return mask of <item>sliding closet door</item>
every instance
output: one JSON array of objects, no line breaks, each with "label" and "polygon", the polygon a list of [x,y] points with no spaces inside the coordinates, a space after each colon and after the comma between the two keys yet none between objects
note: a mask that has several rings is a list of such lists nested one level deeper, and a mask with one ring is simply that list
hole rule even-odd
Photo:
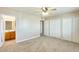
[{"label": "sliding closet door", "polygon": [[50,20],[45,20],[44,23],[44,35],[49,36],[50,36]]},{"label": "sliding closet door", "polygon": [[53,19],[51,19],[50,22],[50,35],[52,38],[53,34]]},{"label": "sliding closet door", "polygon": [[40,36],[42,33],[42,21],[40,21]]},{"label": "sliding closet door", "polygon": [[78,16],[74,16],[76,17],[73,17],[73,40],[71,41],[79,43],[79,17]]},{"label": "sliding closet door", "polygon": [[71,41],[71,40],[72,34],[71,36],[72,32],[72,17],[63,17],[62,24],[62,33],[63,39]]},{"label": "sliding closet door", "polygon": [[52,36],[57,38],[61,38],[61,19],[59,18],[54,18],[52,21],[51,27],[52,29]]}]

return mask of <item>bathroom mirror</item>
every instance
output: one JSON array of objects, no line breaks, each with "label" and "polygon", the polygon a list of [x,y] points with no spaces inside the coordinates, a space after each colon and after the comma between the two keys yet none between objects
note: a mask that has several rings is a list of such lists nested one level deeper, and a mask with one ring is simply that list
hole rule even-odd
[{"label": "bathroom mirror", "polygon": [[12,21],[5,21],[5,30],[12,30]]}]

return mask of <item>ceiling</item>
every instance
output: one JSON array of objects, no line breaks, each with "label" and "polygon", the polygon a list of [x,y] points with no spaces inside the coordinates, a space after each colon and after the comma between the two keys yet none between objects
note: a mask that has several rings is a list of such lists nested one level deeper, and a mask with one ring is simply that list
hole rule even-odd
[{"label": "ceiling", "polygon": [[[41,15],[41,7],[7,7],[10,9],[16,10],[22,12],[32,14],[37,15]],[[77,11],[79,10],[79,8],[77,7],[56,7],[56,9],[57,10],[51,10],[48,12],[52,15],[57,15],[61,14],[66,13]],[[49,7],[50,9],[54,9],[55,7],[53,8],[54,7]]]}]

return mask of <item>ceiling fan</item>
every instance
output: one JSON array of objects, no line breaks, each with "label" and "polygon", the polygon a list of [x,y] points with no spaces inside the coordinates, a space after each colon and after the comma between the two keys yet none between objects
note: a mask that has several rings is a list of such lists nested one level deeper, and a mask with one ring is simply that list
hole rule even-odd
[{"label": "ceiling fan", "polygon": [[44,12],[51,11],[55,11],[57,9],[55,8],[47,7],[43,7],[40,9]]},{"label": "ceiling fan", "polygon": [[56,10],[56,8],[44,7],[41,8],[42,12],[43,15],[47,15],[49,13],[47,12],[54,11]]}]

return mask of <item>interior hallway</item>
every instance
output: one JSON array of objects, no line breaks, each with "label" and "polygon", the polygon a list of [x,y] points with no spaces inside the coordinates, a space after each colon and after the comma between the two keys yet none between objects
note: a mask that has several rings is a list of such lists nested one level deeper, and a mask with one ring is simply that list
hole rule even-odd
[{"label": "interior hallway", "polygon": [[24,52],[22,51],[31,52],[41,52],[39,51],[44,52],[50,52],[50,51],[54,52],[58,51],[56,52],[64,52],[62,51],[67,52],[69,52],[67,51],[72,52],[79,51],[79,44],[67,41],[54,38],[50,37],[42,36],[44,37],[41,37],[34,39],[23,42],[16,44],[15,41],[11,40],[13,41],[7,41],[0,49],[1,53],[2,51],[7,52],[9,52],[7,51],[12,52]]}]

